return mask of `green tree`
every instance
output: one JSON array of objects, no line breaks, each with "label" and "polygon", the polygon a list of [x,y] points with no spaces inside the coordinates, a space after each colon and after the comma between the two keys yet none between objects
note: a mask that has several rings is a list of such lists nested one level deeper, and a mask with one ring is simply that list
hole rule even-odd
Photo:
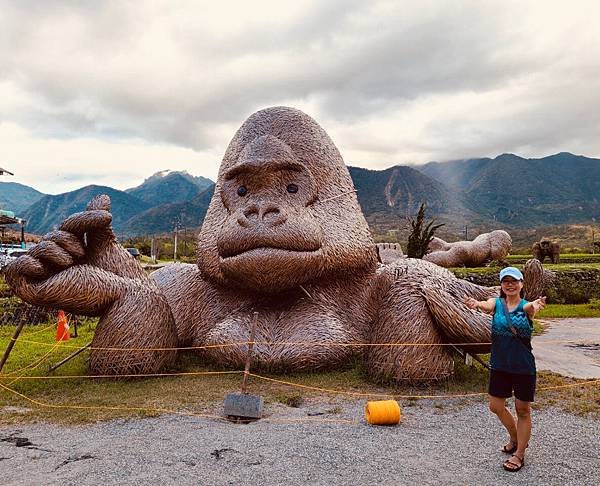
[{"label": "green tree", "polygon": [[421,258],[426,254],[428,246],[434,236],[435,231],[445,224],[434,224],[435,220],[430,221],[425,227],[423,227],[425,222],[426,202],[422,202],[415,219],[409,217],[409,221],[412,228],[411,234],[409,235],[407,249],[407,256],[410,258]]}]

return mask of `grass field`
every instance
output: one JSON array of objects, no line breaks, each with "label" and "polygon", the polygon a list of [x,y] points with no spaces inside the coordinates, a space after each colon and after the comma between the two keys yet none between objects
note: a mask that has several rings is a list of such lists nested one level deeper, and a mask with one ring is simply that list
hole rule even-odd
[{"label": "grass field", "polygon": [[536,317],[543,318],[585,318],[600,317],[600,301],[594,300],[587,304],[548,304],[543,311],[542,310]]},{"label": "grass field", "polygon": [[[226,394],[240,389],[241,374],[203,375],[216,370],[199,361],[197,357],[189,352],[180,356],[176,366],[165,373],[188,373],[177,376],[164,376],[129,379],[91,378],[86,376],[87,350],[54,372],[48,372],[48,366],[91,341],[96,320],[88,320],[79,329],[79,337],[57,345],[54,341],[54,326],[29,326],[25,328],[6,364],[0,377],[0,424],[43,421],[57,423],[85,423],[116,418],[154,416],[168,411],[212,416],[218,415]],[[469,367],[457,358],[454,377],[428,386],[395,385],[391,386],[372,384],[360,364],[338,371],[265,376],[313,387],[367,395],[362,399],[381,399],[380,395],[413,397],[400,398],[401,406],[411,406],[424,395],[456,395],[478,393],[484,394],[473,399],[485,399],[488,372],[480,365]],[[278,402],[291,406],[298,406],[308,399],[331,403],[331,410],[335,413],[335,403],[344,395],[265,381],[251,376],[249,384],[249,392],[262,395],[267,403]],[[541,392],[535,407],[554,405],[570,412],[600,416],[600,388],[597,384]],[[567,386],[582,382],[549,373],[539,373],[538,388],[549,386]],[[0,351],[5,349],[14,330],[13,326],[5,326],[0,329]],[[454,398],[436,398],[436,407],[443,408],[464,399]],[[349,396],[354,400],[362,396]]]}]

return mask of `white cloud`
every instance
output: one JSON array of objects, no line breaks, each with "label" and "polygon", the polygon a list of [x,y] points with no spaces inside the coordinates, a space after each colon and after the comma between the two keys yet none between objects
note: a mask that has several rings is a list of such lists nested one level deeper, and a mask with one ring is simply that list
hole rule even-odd
[{"label": "white cloud", "polygon": [[216,174],[223,154],[212,151],[197,152],[187,148],[163,144],[153,144],[137,139],[108,140],[89,138],[66,139],[34,137],[24,129],[14,124],[1,123],[0,128],[0,145],[3,149],[2,165],[15,173],[15,178],[2,179],[6,181],[12,180],[29,185],[45,193],[56,194],[91,184],[106,185],[119,189],[124,189],[138,185],[151,174],[167,168],[174,170],[186,170],[193,174]]},{"label": "white cloud", "polygon": [[561,149],[599,157],[600,145],[598,139],[600,95],[600,32],[595,23],[600,8],[595,1],[582,0],[574,4],[556,1],[451,1],[313,1],[281,2],[135,1],[13,1],[3,1],[0,24],[0,134],[3,144],[2,163],[18,172],[15,178],[47,192],[50,185],[60,190],[78,188],[83,180],[100,180],[115,187],[128,187],[156,170],[183,168],[214,179],[217,165],[236,129],[250,113],[265,106],[287,104],[308,112],[329,132],[349,164],[378,168],[404,163],[513,153],[539,157]]}]

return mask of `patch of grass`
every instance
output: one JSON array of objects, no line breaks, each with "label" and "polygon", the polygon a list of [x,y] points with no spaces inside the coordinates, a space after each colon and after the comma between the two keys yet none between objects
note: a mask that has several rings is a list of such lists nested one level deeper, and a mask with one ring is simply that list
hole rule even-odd
[{"label": "patch of grass", "polygon": [[538,313],[535,317],[544,318],[579,318],[600,317],[600,301],[597,299],[593,299],[587,304],[550,304],[546,305],[545,309]]},{"label": "patch of grass", "polygon": [[[543,264],[543,265],[546,270],[564,272],[579,270],[600,270],[600,262],[579,262],[581,263],[573,262],[569,263],[565,262],[557,264],[551,264],[547,262]],[[447,269],[454,273],[459,279],[469,275],[497,275],[502,268],[499,266],[475,267],[470,268],[464,267],[452,267]],[[508,262],[518,267],[522,267],[522,264],[517,264],[513,262]]]},{"label": "patch of grass", "polygon": [[[114,419],[153,416],[170,411],[200,415],[217,416],[221,414],[223,398],[230,392],[240,389],[242,374],[169,376],[131,379],[93,379],[74,376],[86,374],[87,350],[54,372],[48,373],[48,363],[55,363],[76,349],[68,346],[82,346],[91,341],[95,320],[79,327],[79,337],[53,347],[39,343],[54,344],[54,327],[45,329],[43,325],[26,327],[7,362],[0,378],[0,383],[32,399],[51,404],[57,408],[43,407],[0,387],[0,423],[48,422],[70,424]],[[387,397],[412,396],[400,399],[402,406],[415,406],[423,395],[454,395],[484,393],[474,399],[485,399],[489,372],[482,365],[468,366],[457,358],[453,377],[433,383],[383,385],[374,383],[368,377],[362,365],[358,363],[344,370],[285,374],[259,374],[273,379],[321,389],[302,388],[250,377],[248,386],[250,393],[262,395],[267,401],[284,403],[289,406],[301,406],[307,399],[331,403],[332,409],[327,413],[340,413],[339,400],[375,400]],[[600,417],[600,388],[596,385],[544,392],[540,391],[536,407],[556,406],[570,412]],[[204,363],[195,354],[188,352],[180,356],[176,366],[170,371],[201,372],[215,371],[215,367]],[[540,373],[539,387],[574,384],[584,381],[565,378],[549,373]],[[13,326],[5,326],[0,329],[0,352],[4,350],[14,330]],[[457,403],[458,398],[437,398],[434,406],[438,408]],[[24,379],[28,376],[60,376],[62,379]],[[63,405],[90,407],[73,409],[61,408]],[[342,395],[334,391],[354,393],[358,395]],[[22,374],[23,378],[11,382]]]},{"label": "patch of grass", "polygon": [[[567,253],[563,252],[560,256],[561,264],[569,264],[592,263],[600,263],[600,254],[580,253]],[[523,264],[529,259],[533,258],[533,254],[517,254],[513,255],[509,255],[504,259],[511,264]],[[553,264],[549,263],[549,259],[545,258],[544,266]]]},{"label": "patch of grass", "polygon": [[289,393],[279,393],[275,395],[275,401],[283,404],[290,407],[294,408],[298,408],[303,405],[304,399],[301,393],[297,392],[293,392]]}]

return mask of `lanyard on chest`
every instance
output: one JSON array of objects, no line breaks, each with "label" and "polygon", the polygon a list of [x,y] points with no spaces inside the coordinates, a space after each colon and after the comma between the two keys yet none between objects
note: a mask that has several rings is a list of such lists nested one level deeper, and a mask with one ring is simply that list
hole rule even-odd
[{"label": "lanyard on chest", "polygon": [[507,303],[505,298],[501,298],[500,300],[505,317],[510,330],[515,337],[525,346],[530,350],[531,349],[531,345],[530,341],[526,342],[524,337],[520,335],[516,329],[513,325],[509,310],[508,309]]}]

